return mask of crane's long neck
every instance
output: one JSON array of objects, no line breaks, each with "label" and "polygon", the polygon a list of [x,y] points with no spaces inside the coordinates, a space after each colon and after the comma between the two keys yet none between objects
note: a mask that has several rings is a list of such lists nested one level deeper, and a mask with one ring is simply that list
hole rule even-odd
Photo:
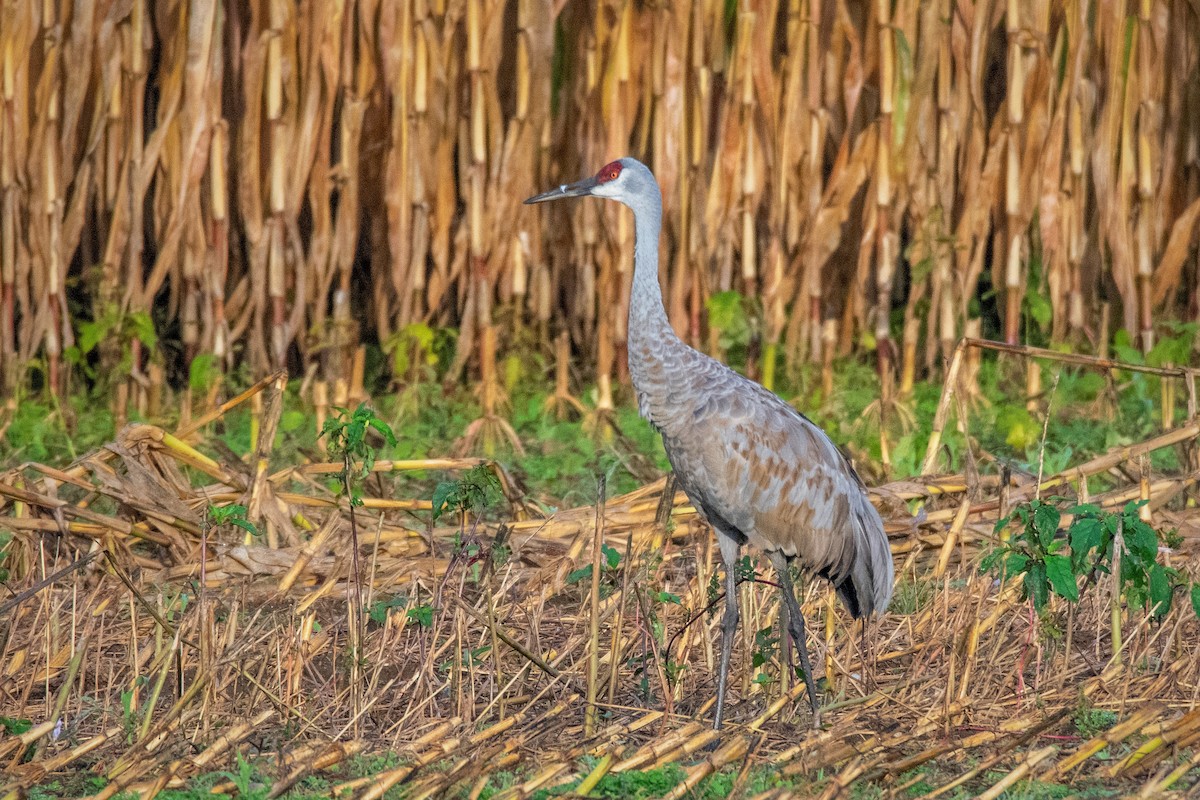
[{"label": "crane's long neck", "polygon": [[631,346],[631,358],[633,353],[632,345],[641,338],[660,342],[662,336],[668,334],[672,339],[676,338],[668,320],[663,302],[658,272],[658,258],[662,211],[660,197],[656,191],[628,204],[634,213],[635,231],[634,271],[630,301],[628,335]]},{"label": "crane's long neck", "polygon": [[658,277],[658,257],[662,210],[658,191],[642,195],[629,204],[635,215],[635,261],[628,322],[628,360],[631,378],[638,397],[639,413],[667,435],[676,428],[685,409],[671,399],[671,387],[680,383],[679,370],[685,370],[690,349],[676,335],[667,318]]}]

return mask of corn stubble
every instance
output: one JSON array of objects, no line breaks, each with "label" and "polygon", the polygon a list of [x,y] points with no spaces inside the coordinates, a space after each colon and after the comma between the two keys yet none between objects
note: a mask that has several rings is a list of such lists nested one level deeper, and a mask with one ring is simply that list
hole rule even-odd
[{"label": "corn stubble", "polygon": [[[1101,580],[1070,610],[1054,601],[1044,622],[1020,598],[1019,577],[1003,583],[976,571],[977,556],[992,546],[994,521],[1013,504],[1098,475],[1135,474],[1149,452],[1200,436],[1195,421],[1042,479],[940,475],[886,484],[870,494],[883,513],[902,584],[899,604],[865,639],[817,581],[804,598],[809,615],[825,612],[825,730],[797,738],[806,713],[803,681],[788,681],[778,651],[750,636],[736,648],[735,690],[743,702],[720,740],[709,725],[719,616],[703,613],[717,565],[712,540],[683,495],[660,481],[602,503],[551,514],[523,500],[495,464],[507,506],[499,518],[463,528],[427,527],[425,499],[366,496],[357,511],[362,574],[354,581],[348,504],[322,482],[343,465],[325,462],[271,469],[270,435],[282,410],[282,372],[173,433],[142,423],[66,470],[33,463],[0,473],[0,528],[16,533],[4,550],[10,594],[0,602],[0,717],[35,724],[0,741],[4,797],[84,766],[109,780],[98,798],[133,789],[148,798],[273,740],[281,753],[268,769],[273,796],[364,751],[397,750],[401,765],[339,786],[367,799],[403,782],[415,797],[484,790],[498,769],[522,776],[499,795],[511,798],[574,780],[593,787],[607,775],[680,763],[684,779],[668,796],[682,797],[715,771],[742,764],[747,754],[802,784],[799,795],[835,797],[856,781],[897,788],[911,770],[935,762],[930,798],[964,787],[996,796],[1018,780],[1104,780],[1151,797],[1186,784],[1200,730],[1197,620],[1183,601],[1155,626],[1130,611],[1119,654],[1110,635],[1110,581]],[[252,468],[203,455],[197,432],[229,410],[258,400],[262,419]],[[1155,525],[1172,528],[1185,519],[1166,504],[1196,478],[1145,475],[1087,499],[1108,509],[1145,497]],[[768,587],[742,584],[747,630],[772,632],[779,624],[779,597]],[[247,499],[261,538],[205,527],[205,508]],[[415,470],[467,470],[476,458],[375,462],[380,477]],[[1069,721],[1083,707],[1116,712],[1118,725],[1077,737]],[[349,585],[364,587],[373,621],[363,629],[342,600]],[[1182,559],[1195,554],[1194,528],[1183,528]],[[1120,745],[1120,759],[1095,758],[1101,750]],[[905,505],[915,499],[927,509],[915,520]],[[590,565],[590,582],[572,577]]]}]

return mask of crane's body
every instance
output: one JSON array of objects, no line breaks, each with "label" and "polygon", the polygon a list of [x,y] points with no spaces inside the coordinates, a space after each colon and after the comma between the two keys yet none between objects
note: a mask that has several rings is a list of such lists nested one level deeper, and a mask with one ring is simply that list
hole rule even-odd
[{"label": "crane's body", "polygon": [[821,429],[773,393],[681,341],[668,323],[658,280],[658,244],[661,226],[661,194],[649,168],[629,157],[606,166],[594,177],[529,198],[528,203],[585,195],[613,198],[632,208],[635,220],[635,263],[628,324],[629,367],[641,414],[661,433],[668,458],[683,490],[716,531],[726,574],[726,596],[715,727],[721,727],[733,636],[738,623],[735,566],[741,545],[747,543],[767,553],[778,573],[791,637],[798,652],[816,723],[820,720],[806,644],[803,617],[792,590],[788,567],[794,558],[805,571],[828,579],[854,618],[884,611],[891,596],[893,575],[891,555],[882,523],[854,469]]}]

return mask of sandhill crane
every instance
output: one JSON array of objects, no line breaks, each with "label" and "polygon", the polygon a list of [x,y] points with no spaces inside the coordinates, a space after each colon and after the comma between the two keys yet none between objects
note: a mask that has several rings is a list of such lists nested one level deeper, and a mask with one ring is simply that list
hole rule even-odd
[{"label": "sandhill crane", "polygon": [[807,572],[827,578],[855,619],[886,610],[893,587],[893,562],[882,523],[853,467],[819,427],[770,391],[682,342],[669,324],[659,287],[658,252],[662,211],[661,193],[651,170],[633,158],[622,158],[603,167],[595,176],[530,197],[527,204],[587,195],[617,200],[632,209],[635,222],[635,261],[628,325],[628,361],[640,413],[661,433],[667,456],[686,495],[716,531],[724,565],[726,595],[714,727],[721,728],[730,658],[739,616],[736,592],[736,565],[741,544],[748,543],[766,553],[778,575],[790,636],[800,659],[816,727],[820,723],[802,613],[792,588],[789,567],[794,560]]}]

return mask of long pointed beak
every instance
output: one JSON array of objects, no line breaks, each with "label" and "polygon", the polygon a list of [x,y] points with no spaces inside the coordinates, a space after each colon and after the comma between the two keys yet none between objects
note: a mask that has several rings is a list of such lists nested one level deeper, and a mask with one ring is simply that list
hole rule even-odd
[{"label": "long pointed beak", "polygon": [[595,177],[590,177],[568,185],[563,185],[524,200],[524,204],[533,204],[565,198],[589,195],[598,183]]}]

